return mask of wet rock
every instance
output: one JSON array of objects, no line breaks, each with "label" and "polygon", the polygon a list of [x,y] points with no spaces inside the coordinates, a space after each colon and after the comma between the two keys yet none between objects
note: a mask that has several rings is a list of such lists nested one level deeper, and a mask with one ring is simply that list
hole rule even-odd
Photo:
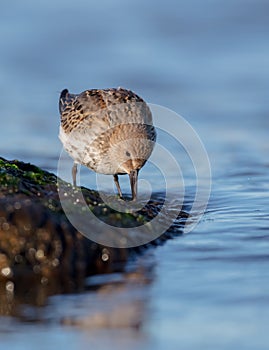
[{"label": "wet rock", "polygon": [[[57,179],[55,175],[42,170],[36,166],[15,160],[10,162],[0,157],[0,281],[12,279],[15,284],[23,277],[27,275],[43,284],[52,284],[60,291],[66,291],[82,284],[85,276],[96,273],[103,273],[116,270],[126,261],[129,252],[119,249],[114,249],[103,247],[87,239],[74,228],[67,219],[63,211],[58,197],[57,184]],[[83,194],[87,203],[96,208],[102,202],[97,192],[83,189]],[[128,222],[136,221],[135,217],[128,215]],[[127,214],[116,213],[122,217],[126,222]],[[113,221],[113,214],[108,208],[107,213]],[[68,186],[70,192],[70,186],[67,182],[64,186]]]},{"label": "wet rock", "polygon": [[[88,239],[75,229],[68,220],[62,208],[58,191],[57,180],[61,182],[61,188],[69,192],[68,199],[77,202],[77,189],[59,179],[55,175],[45,171],[31,164],[16,160],[10,161],[0,157],[0,314],[12,315],[17,310],[16,305],[21,304],[43,305],[46,301],[47,296],[52,294],[78,291],[84,288],[85,277],[90,275],[121,271],[130,255],[144,250],[149,244],[139,247],[128,249],[119,249],[102,246]],[[152,201],[136,214],[118,212],[105,205],[97,192],[82,187],[84,200],[98,218],[113,226],[136,227],[155,217],[163,204]],[[171,237],[171,228],[152,243],[156,245]],[[83,209],[81,205],[77,203],[78,212]]]}]

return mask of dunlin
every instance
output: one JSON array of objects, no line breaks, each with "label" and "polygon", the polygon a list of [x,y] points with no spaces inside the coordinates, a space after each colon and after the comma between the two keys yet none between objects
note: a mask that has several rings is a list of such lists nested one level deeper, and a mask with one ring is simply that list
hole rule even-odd
[{"label": "dunlin", "polygon": [[118,175],[129,174],[132,195],[132,199],[135,200],[137,196],[137,185],[138,173],[148,159],[152,152],[156,139],[156,132],[152,122],[152,114],[146,102],[132,91],[121,88],[113,88],[109,89],[94,89],[85,91],[80,94],[70,94],[67,89],[63,90],[60,96],[59,105],[61,120],[59,137],[62,142],[65,149],[75,161],[72,170],[73,184],[76,185],[77,164],[83,164],[95,172],[105,174],[110,174],[114,176],[114,181],[120,197],[122,198],[122,194],[118,179]]}]

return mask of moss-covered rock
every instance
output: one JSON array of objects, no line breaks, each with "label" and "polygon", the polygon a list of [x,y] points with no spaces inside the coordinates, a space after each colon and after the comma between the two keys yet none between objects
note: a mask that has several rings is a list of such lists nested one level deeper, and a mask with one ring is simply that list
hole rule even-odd
[{"label": "moss-covered rock", "polygon": [[[66,218],[59,200],[57,188],[57,177],[33,165],[15,160],[10,162],[0,157],[0,279],[15,279],[22,274],[22,269],[28,273],[40,276],[40,280],[49,279],[51,275],[58,275],[66,281],[60,285],[73,284],[90,273],[104,272],[115,269],[115,263],[118,267],[119,262],[125,261],[128,253],[121,250],[102,247],[86,238],[75,229]],[[104,221],[121,222],[125,225],[139,225],[140,216],[127,213],[119,213],[105,205],[97,192],[83,188],[82,192],[86,203],[91,207],[95,214],[100,216]],[[75,201],[77,190],[69,184],[62,181],[61,185],[66,187]],[[102,251],[106,249],[106,259],[102,259]],[[77,206],[79,212],[81,207]]]},{"label": "moss-covered rock", "polygon": [[[60,181],[61,189],[68,191],[68,200],[77,201],[78,189],[59,179],[54,175],[31,164],[16,160],[10,161],[0,157],[0,303],[4,308],[0,314],[11,313],[5,309],[5,299],[8,293],[14,289],[21,295],[27,296],[34,302],[32,291],[36,291],[37,303],[40,303],[40,288],[48,294],[72,291],[82,288],[85,277],[91,274],[111,272],[121,270],[129,256],[143,248],[123,249],[109,248],[92,242],[75,229],[68,220],[63,210],[59,197],[57,182]],[[124,212],[118,212],[106,205],[95,191],[82,188],[82,194],[87,205],[98,218],[113,226],[136,227],[148,221],[159,213],[161,204],[152,202],[136,213]],[[152,243],[157,244],[169,237],[170,233],[165,233]],[[76,207],[78,211],[83,210],[83,206],[78,204]]]}]

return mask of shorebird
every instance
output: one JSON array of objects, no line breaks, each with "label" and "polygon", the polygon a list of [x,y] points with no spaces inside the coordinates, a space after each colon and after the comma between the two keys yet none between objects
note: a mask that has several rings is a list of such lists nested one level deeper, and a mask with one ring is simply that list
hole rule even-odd
[{"label": "shorebird", "polygon": [[132,91],[121,88],[111,88],[109,89],[97,89],[87,90],[79,94],[71,94],[66,88],[61,92],[59,103],[59,107],[61,118],[59,137],[62,142],[65,149],[74,160],[74,164],[72,168],[73,185],[76,186],[77,164],[81,164],[98,173],[113,175],[115,184],[120,198],[122,198],[122,193],[117,175],[129,174],[132,197],[132,201],[137,199],[137,190],[138,172],[144,165],[152,153],[156,138],[156,132],[152,120],[152,114],[146,102]]}]

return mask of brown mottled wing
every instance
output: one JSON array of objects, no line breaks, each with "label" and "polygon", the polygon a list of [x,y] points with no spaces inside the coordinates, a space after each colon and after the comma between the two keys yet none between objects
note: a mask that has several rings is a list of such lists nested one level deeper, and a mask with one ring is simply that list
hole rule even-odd
[{"label": "brown mottled wing", "polygon": [[89,90],[82,93],[78,95],[70,94],[69,95],[68,90],[63,90],[62,94],[61,94],[59,103],[61,116],[61,124],[63,128],[66,133],[70,133],[74,129],[84,120],[90,116],[100,113],[100,110],[104,109],[106,106],[102,97],[102,90]]},{"label": "brown mottled wing", "polygon": [[[142,98],[141,98],[132,91],[121,88],[113,88],[104,90],[94,89],[85,91],[78,95],[70,94],[67,90],[63,90],[60,99],[61,124],[64,132],[68,134],[77,127],[83,121],[87,119],[88,126],[92,126],[90,121],[96,118],[88,118],[90,117],[96,116],[100,122],[104,123],[108,126],[113,127],[119,124],[126,123],[135,123],[152,125],[152,116],[149,108]],[[153,141],[156,137],[154,128],[152,128],[152,135],[150,137]]]}]

